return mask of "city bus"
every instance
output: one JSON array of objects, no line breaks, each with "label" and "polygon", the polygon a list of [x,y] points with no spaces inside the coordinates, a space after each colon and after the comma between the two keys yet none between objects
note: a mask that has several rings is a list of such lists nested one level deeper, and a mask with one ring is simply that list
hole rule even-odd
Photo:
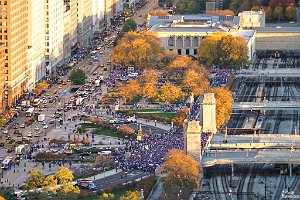
[{"label": "city bus", "polygon": [[34,108],[29,108],[26,112],[26,117],[30,117],[33,116],[34,110]]},{"label": "city bus", "polygon": [[3,169],[7,169],[10,168],[13,162],[13,158],[11,157],[6,157],[4,161],[3,160],[2,164],[1,168]]},{"label": "city bus", "polygon": [[37,107],[41,104],[41,100],[39,99],[34,99],[33,104],[32,103],[33,107]]}]

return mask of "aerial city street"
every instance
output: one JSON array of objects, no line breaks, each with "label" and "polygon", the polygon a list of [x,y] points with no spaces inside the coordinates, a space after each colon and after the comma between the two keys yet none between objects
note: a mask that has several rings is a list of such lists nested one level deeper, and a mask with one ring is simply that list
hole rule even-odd
[{"label": "aerial city street", "polygon": [[142,199],[153,200],[263,200],[300,199],[300,19],[299,0],[268,1],[241,0],[218,1],[192,0],[46,0],[0,0],[0,200],[42,200],[47,199],[64,200],[138,200]]}]

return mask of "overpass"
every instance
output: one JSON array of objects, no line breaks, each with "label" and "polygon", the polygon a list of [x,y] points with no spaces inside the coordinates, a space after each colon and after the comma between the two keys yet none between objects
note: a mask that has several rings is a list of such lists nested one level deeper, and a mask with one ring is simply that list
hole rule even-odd
[{"label": "overpass", "polygon": [[300,69],[296,68],[290,69],[292,68],[286,69],[282,69],[278,68],[280,69],[274,69],[256,70],[251,69],[243,70],[242,70],[240,74],[234,75],[237,77],[257,78],[260,77],[300,77]]},{"label": "overpass", "polygon": [[234,102],[232,109],[235,110],[291,110],[300,109],[300,102],[284,101],[271,101],[267,102]]},{"label": "overpass", "polygon": [[202,167],[209,167],[214,165],[227,164],[234,164],[257,163],[275,163],[300,164],[300,135],[280,134],[246,135],[233,135],[215,134],[208,145],[203,154],[201,160]]}]

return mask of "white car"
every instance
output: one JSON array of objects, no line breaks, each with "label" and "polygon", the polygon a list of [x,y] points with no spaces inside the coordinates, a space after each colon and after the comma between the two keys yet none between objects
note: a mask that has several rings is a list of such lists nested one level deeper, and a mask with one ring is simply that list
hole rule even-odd
[{"label": "white car", "polygon": [[100,51],[99,54],[103,54],[103,51]]},{"label": "white car", "polygon": [[39,130],[41,129],[37,126],[38,127],[33,128],[38,131]]},{"label": "white car", "polygon": [[55,118],[55,114],[51,114],[51,118]]},{"label": "white car", "polygon": [[62,89],[62,87],[63,86],[59,85],[59,89]]},{"label": "white car", "polygon": [[46,129],[49,127],[46,125],[44,125],[43,128]]},{"label": "white car", "polygon": [[21,128],[25,128],[25,124],[21,124],[20,127]]},{"label": "white car", "polygon": [[44,121],[43,120],[42,125],[46,125],[46,122]]},{"label": "white car", "polygon": [[27,135],[27,137],[33,137],[32,131],[31,133],[30,131]]}]

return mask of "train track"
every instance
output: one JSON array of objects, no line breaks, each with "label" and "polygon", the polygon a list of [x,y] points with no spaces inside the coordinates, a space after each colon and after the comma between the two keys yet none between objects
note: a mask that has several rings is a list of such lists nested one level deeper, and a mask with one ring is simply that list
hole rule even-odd
[{"label": "train track", "polygon": [[215,171],[213,176],[212,174],[212,181],[213,191],[215,198],[215,200],[222,200],[219,189],[218,184],[216,172]]},{"label": "train track", "polygon": [[295,189],[298,184],[300,179],[300,175],[296,175],[292,183],[289,187],[289,191],[295,191]]},{"label": "train track", "polygon": [[248,168],[243,168],[243,170],[241,174],[241,176],[238,183],[237,192],[237,200],[243,200],[243,195],[242,195],[245,182],[248,172]]},{"label": "train track", "polygon": [[274,194],[274,198],[273,199],[275,200],[280,199],[284,185],[284,176],[280,175],[280,180],[277,188],[276,189],[275,193]]},{"label": "train track", "polygon": [[247,200],[251,200],[254,199],[253,192],[254,181],[258,173],[262,168],[265,165],[263,164],[254,164],[253,168],[252,169],[247,187]]},{"label": "train track", "polygon": [[226,172],[225,169],[223,173],[221,173],[221,181],[224,193],[225,199],[227,200],[231,200],[231,196],[229,195],[230,191],[227,178],[226,179],[227,175],[226,177]]}]

